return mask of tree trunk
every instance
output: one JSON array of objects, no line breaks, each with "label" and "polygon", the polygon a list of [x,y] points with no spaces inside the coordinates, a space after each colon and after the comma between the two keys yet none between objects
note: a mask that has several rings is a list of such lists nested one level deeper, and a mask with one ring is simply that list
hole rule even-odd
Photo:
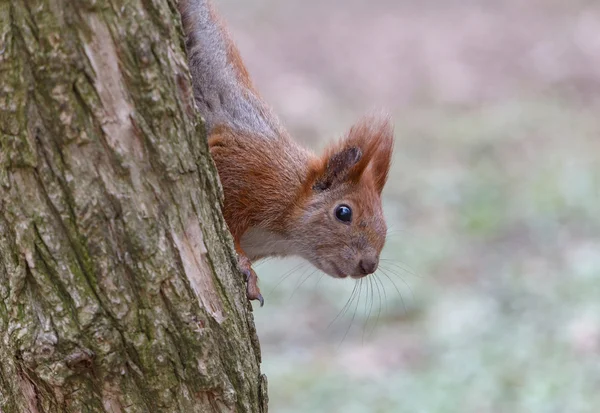
[{"label": "tree trunk", "polygon": [[221,194],[214,167],[210,159],[202,125],[194,107],[179,18],[174,0],[0,0],[0,412],[266,412],[266,382],[259,369],[260,354],[252,317],[227,230],[220,212]]}]

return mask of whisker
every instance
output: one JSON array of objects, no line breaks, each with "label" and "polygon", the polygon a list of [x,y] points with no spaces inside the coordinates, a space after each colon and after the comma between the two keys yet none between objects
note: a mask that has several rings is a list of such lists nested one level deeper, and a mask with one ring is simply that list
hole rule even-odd
[{"label": "whisker", "polygon": [[396,290],[400,298],[405,311],[406,312],[407,312],[407,308],[405,304],[404,299],[400,291],[397,286],[392,279],[386,272],[383,268],[379,269],[381,270],[383,274],[392,284]]},{"label": "whisker", "polygon": [[[378,303],[378,310],[375,323],[372,330],[370,334],[374,334],[373,333],[378,324],[381,313],[382,307],[382,303],[380,285],[381,281],[377,276],[377,274],[373,274],[374,279],[377,290],[379,302]],[[384,290],[384,295],[385,293],[385,288]],[[386,309],[387,307],[387,302],[386,304]],[[383,284],[381,287],[383,288]]]},{"label": "whisker", "polygon": [[[367,288],[367,298],[369,298],[369,289],[370,291],[370,300],[369,311],[368,311],[366,319],[363,325],[362,340],[363,345],[365,336],[366,328],[371,315],[372,310],[374,301],[374,294],[373,281],[370,276],[368,279]],[[367,303],[368,299],[365,303],[365,313],[366,311]]]},{"label": "whisker", "polygon": [[385,311],[387,311],[387,297],[385,289],[382,283],[377,274],[378,273],[374,273],[373,276],[374,276],[380,301],[380,313],[381,311],[381,302],[382,304],[381,295],[383,289],[383,293],[384,297],[383,302],[385,303],[386,309]]},{"label": "whisker", "polygon": [[298,289],[317,271],[317,268],[314,268],[314,270],[308,274],[309,275],[304,278],[303,278],[301,282],[296,286],[289,299],[291,299],[295,294]]},{"label": "whisker", "polygon": [[395,239],[398,237],[402,236],[403,238],[401,239],[406,239],[410,240],[415,238],[415,234],[410,231],[406,229],[398,228],[388,228],[387,232],[386,233],[386,239],[392,238]]},{"label": "whisker", "polygon": [[254,268],[257,269],[264,265],[264,264],[269,262],[273,260],[276,257],[267,257],[260,260],[255,264],[253,264]]},{"label": "whisker", "polygon": [[306,266],[308,267],[304,267],[302,272],[296,279],[295,288],[294,286],[294,291],[296,290],[303,279],[305,275],[309,270],[310,272],[310,267]]},{"label": "whisker", "polygon": [[388,268],[383,268],[383,267],[380,269],[388,271],[392,273],[392,275],[394,275],[405,285],[406,285],[410,292],[413,299],[414,301],[414,293],[411,287],[410,286],[404,278],[399,274],[393,271],[395,270]]},{"label": "whisker", "polygon": [[357,284],[359,285],[359,290],[357,297],[356,306],[355,306],[352,318],[340,343],[340,346],[345,340],[346,336],[347,336],[350,329],[353,324],[360,301],[361,296],[360,292],[362,291],[362,279],[363,281],[362,277]]},{"label": "whisker", "polygon": [[274,291],[281,283],[292,275],[295,271],[300,269],[304,266],[308,264],[307,262],[300,262],[300,263],[282,275],[280,279],[277,283],[271,290],[268,294],[270,296]]},{"label": "whisker", "polygon": [[321,272],[319,277],[313,288],[316,288],[322,279],[325,277],[325,273],[323,272]]},{"label": "whisker", "polygon": [[355,298],[356,300],[359,296],[360,292],[360,285],[359,287],[358,283],[355,283],[358,287],[356,291],[353,296],[349,306],[345,308],[341,315],[341,317],[344,317],[348,312],[351,307],[351,306],[354,301]]},{"label": "whisker", "polygon": [[349,298],[346,303],[338,313],[334,319],[330,322],[327,328],[327,329],[339,318],[342,313],[343,312],[347,309],[354,299],[355,293],[357,289],[358,283],[355,283],[354,287],[351,293]]},{"label": "whisker", "polygon": [[[361,324],[363,324],[363,329],[361,341],[363,345],[364,343],[364,335],[365,325],[367,320],[366,315],[367,317],[367,310],[369,299],[369,283],[365,281],[366,287],[365,301],[364,305],[363,314],[363,318],[365,318],[365,321]],[[362,284],[362,280],[366,278],[361,278],[360,281]]]},{"label": "whisker", "polygon": [[399,262],[397,260],[393,259],[384,258],[379,258],[381,259],[379,260],[387,265],[392,265],[410,275],[414,276],[418,278],[422,278],[422,275],[418,273],[415,269],[405,264],[403,264],[407,266],[401,266]]}]

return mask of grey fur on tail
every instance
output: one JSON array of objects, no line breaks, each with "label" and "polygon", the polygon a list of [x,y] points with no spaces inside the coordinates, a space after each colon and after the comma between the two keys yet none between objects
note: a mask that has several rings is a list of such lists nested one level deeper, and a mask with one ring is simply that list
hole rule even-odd
[{"label": "grey fur on tail", "polygon": [[205,120],[208,132],[218,125],[223,125],[233,129],[260,135],[270,138],[276,138],[286,134],[276,117],[253,89],[248,80],[239,80],[247,77],[230,59],[237,50],[215,12],[211,0],[179,0],[179,6],[186,38],[186,46],[192,78],[195,99],[200,112]]}]

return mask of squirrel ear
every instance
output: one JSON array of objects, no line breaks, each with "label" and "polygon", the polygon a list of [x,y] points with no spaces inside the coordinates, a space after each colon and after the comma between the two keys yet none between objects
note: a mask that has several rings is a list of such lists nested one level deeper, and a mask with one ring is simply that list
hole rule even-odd
[{"label": "squirrel ear", "polygon": [[360,148],[351,146],[334,153],[328,158],[324,169],[313,185],[313,189],[322,191],[328,189],[334,185],[347,179],[350,171],[360,160],[362,156],[362,152]]},{"label": "squirrel ear", "polygon": [[393,128],[388,116],[370,116],[364,118],[352,127],[348,135],[347,141],[352,143],[361,148],[363,154],[362,158],[350,172],[349,179],[356,181],[360,180],[364,174],[368,174],[372,179],[378,193],[381,193],[386,182],[390,167],[394,141],[393,134]]},{"label": "squirrel ear", "polygon": [[381,193],[388,176],[393,148],[393,129],[388,116],[370,116],[362,119],[351,128],[344,139],[331,146],[323,157],[317,161],[311,173],[314,178],[307,180],[312,183],[312,190],[325,190],[343,182],[359,182],[363,176],[368,175],[369,182],[373,183],[377,192]]}]

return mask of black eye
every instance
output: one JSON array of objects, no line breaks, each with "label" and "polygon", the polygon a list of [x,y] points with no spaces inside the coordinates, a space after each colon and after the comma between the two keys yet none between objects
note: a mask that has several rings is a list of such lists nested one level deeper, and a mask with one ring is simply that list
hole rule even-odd
[{"label": "black eye", "polygon": [[351,222],[352,218],[352,211],[350,207],[346,205],[340,205],[336,207],[335,214],[336,218],[341,221],[347,223]]}]

